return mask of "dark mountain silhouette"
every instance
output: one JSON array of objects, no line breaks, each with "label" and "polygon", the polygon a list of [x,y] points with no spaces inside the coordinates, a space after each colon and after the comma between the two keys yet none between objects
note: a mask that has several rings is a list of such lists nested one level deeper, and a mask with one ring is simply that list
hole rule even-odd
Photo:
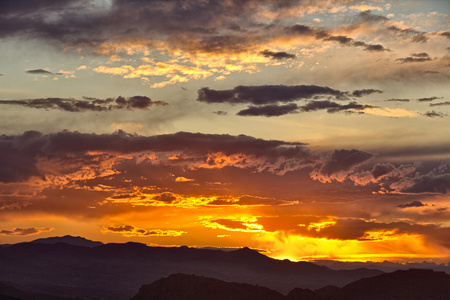
[{"label": "dark mountain silhouette", "polygon": [[339,297],[341,289],[338,287],[330,285],[329,285],[322,288],[315,290],[315,293],[321,297],[321,299],[335,299]]},{"label": "dark mountain silhouette", "polygon": [[322,297],[317,293],[309,289],[296,288],[289,292],[289,293],[286,298],[288,300],[322,300]]},{"label": "dark mountain silhouette", "polygon": [[211,278],[201,277],[193,275],[179,274],[174,274],[156,281],[148,285],[142,286],[137,295],[132,298],[131,300],[221,300],[283,300],[286,296],[267,288],[248,284],[231,282],[231,283]]},{"label": "dark mountain silhouette", "polygon": [[103,245],[103,243],[98,241],[92,241],[82,237],[76,236],[76,237],[68,235],[61,237],[53,237],[37,239],[30,242],[32,243],[49,244],[50,244],[62,243],[77,246],[92,247]]},{"label": "dark mountain silhouette", "polygon": [[68,298],[55,296],[46,294],[41,294],[23,291],[9,284],[0,281],[0,300],[77,300]]},{"label": "dark mountain silhouette", "polygon": [[372,300],[390,299],[429,300],[446,300],[450,299],[450,275],[443,272],[437,272],[432,270],[422,269],[411,269],[409,270],[401,270],[369,278],[364,278],[349,284],[342,288],[338,299],[359,300],[363,299]]},{"label": "dark mountain silhouette", "polygon": [[247,248],[227,252],[218,250],[200,249],[185,247],[149,247],[143,244],[135,243],[116,244],[112,243],[92,247],[88,240],[88,246],[73,245],[73,241],[80,241],[81,238],[64,237],[50,240],[58,243],[33,242],[16,244],[0,248],[0,281],[7,281],[22,290],[32,292],[72,298],[79,297],[90,299],[97,297],[104,299],[130,299],[142,285],[176,273],[192,274],[214,278],[230,282],[238,282],[264,286],[286,295],[295,287],[315,289],[331,284],[340,287],[359,279],[381,274],[378,270],[361,269],[338,271],[306,262],[297,262],[275,260],[265,256],[254,250]]},{"label": "dark mountain silhouette", "polygon": [[438,264],[431,262],[424,261],[422,262],[409,262],[405,263],[385,261],[381,262],[347,262],[327,260],[318,260],[312,262],[315,264],[328,267],[334,270],[346,270],[360,268],[376,269],[387,273],[396,271],[397,270],[422,269],[432,269],[435,271],[443,271],[450,274],[450,263],[444,264],[445,263]]},{"label": "dark mountain silhouette", "polygon": [[263,300],[267,299],[276,300],[280,299],[291,300],[401,300],[405,299],[412,300],[450,300],[450,275],[425,269],[412,269],[410,270],[400,270],[395,272],[358,280],[345,286],[341,289],[334,286],[329,286],[313,291],[309,289],[295,288],[286,296],[280,294],[272,290],[259,286],[223,281],[215,279],[183,274],[177,274],[157,280],[151,284],[143,285],[136,296],[130,300],[204,300],[209,299],[222,300],[249,300],[256,299]]}]

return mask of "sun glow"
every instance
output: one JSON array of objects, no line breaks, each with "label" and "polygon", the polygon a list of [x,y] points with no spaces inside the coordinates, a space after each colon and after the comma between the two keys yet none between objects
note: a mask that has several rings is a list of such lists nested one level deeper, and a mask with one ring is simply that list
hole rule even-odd
[{"label": "sun glow", "polygon": [[388,233],[371,233],[372,240],[342,240],[322,238],[314,238],[295,235],[288,235],[283,232],[265,232],[264,234],[260,234],[257,239],[261,242],[260,246],[269,249],[267,255],[273,258],[280,259],[288,259],[292,261],[309,261],[321,259],[344,261],[366,261],[381,262],[385,260],[400,261],[410,261],[416,259],[420,261],[420,259],[427,258],[444,260],[450,258],[450,251],[446,248],[427,242],[422,236],[409,234],[391,235]]}]

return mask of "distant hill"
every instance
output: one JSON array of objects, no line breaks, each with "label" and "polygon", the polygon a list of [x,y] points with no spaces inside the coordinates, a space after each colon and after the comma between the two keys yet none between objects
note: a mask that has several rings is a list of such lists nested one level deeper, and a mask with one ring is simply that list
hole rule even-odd
[{"label": "distant hill", "polygon": [[361,279],[347,285],[341,289],[340,299],[356,300],[365,299],[370,300],[393,299],[426,300],[446,300],[450,299],[450,275],[443,272],[437,272],[432,270],[422,269],[412,269],[410,270],[400,270],[390,273],[383,274],[375,277]]},{"label": "distant hill", "polygon": [[211,278],[201,277],[193,275],[179,274],[174,274],[156,281],[148,285],[142,286],[137,295],[130,300],[134,300],[224,300],[283,300],[286,296],[267,288],[248,284],[238,283],[230,283]]},{"label": "distant hill", "polygon": [[53,237],[37,239],[30,242],[33,243],[48,244],[52,244],[61,243],[77,246],[90,247],[96,247],[102,245],[103,245],[103,243],[98,241],[92,241],[82,237],[66,235],[67,236],[57,237]]},{"label": "distant hill", "polygon": [[[0,300],[73,300],[70,298],[61,297],[45,294],[39,294],[30,292],[26,292],[19,289],[11,285],[6,283],[0,282]],[[75,300],[77,299],[72,299]]]},{"label": "distant hill", "polygon": [[337,287],[330,286],[314,291],[309,289],[295,288],[286,296],[272,290],[259,286],[230,282],[225,282],[220,280],[192,275],[180,274],[172,275],[166,278],[162,278],[148,285],[143,285],[137,294],[130,300],[207,300],[211,299],[218,300],[302,300],[404,300],[450,300],[450,275],[425,269],[398,270],[397,272],[361,279],[347,285],[341,289]]},{"label": "distant hill", "polygon": [[[7,281],[25,291],[72,298],[77,297],[91,299],[96,297],[104,299],[128,299],[135,295],[141,286],[176,273],[192,274],[214,278],[230,282],[237,282],[265,286],[285,295],[296,287],[313,290],[328,285],[343,286],[356,280],[381,274],[378,270],[361,269],[338,271],[306,262],[293,262],[272,259],[254,250],[247,248],[227,252],[218,250],[200,249],[185,247],[151,247],[138,243],[117,244],[113,243],[96,246],[90,241],[83,245],[73,245],[73,241],[85,243],[84,239],[75,237],[64,237],[52,239],[44,239],[44,243],[40,242],[20,243],[0,248],[0,281]],[[59,241],[55,243],[46,243],[50,241]]]}]

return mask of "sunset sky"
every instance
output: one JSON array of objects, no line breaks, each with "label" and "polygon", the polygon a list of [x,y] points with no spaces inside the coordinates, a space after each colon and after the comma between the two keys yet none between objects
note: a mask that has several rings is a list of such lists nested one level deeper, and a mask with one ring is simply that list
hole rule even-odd
[{"label": "sunset sky", "polygon": [[231,248],[249,246],[275,258],[297,260],[329,259],[367,261],[419,261],[450,262],[450,7],[447,0],[415,1],[288,0],[164,0],[134,1],[118,0],[2,0],[0,9],[0,244],[23,242],[50,236],[74,235],[104,242],[139,242],[151,245]]}]

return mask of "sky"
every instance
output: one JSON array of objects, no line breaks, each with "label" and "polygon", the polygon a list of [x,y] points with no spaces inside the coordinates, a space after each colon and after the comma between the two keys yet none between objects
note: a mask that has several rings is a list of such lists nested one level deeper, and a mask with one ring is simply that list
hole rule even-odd
[{"label": "sky", "polygon": [[259,0],[166,0],[133,1],[117,0],[3,0],[0,7],[0,244],[16,243],[52,236],[72,235],[105,242],[138,242],[156,246],[176,246],[234,248],[248,246],[276,259],[306,260],[329,259],[348,261],[450,262],[450,7],[446,1]]}]

